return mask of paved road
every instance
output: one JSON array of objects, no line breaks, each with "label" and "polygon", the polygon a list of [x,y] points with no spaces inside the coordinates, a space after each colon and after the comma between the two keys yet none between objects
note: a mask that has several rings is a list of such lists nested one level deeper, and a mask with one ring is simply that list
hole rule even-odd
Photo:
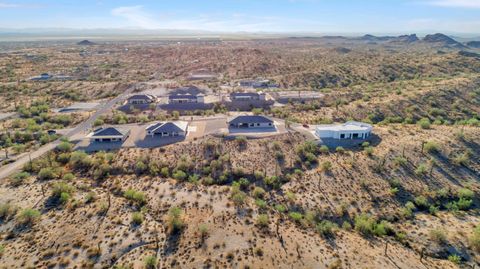
[{"label": "paved road", "polygon": [[[125,92],[112,99],[100,107],[96,112],[92,114],[90,118],[78,125],[64,135],[69,139],[70,139],[77,135],[84,133],[90,128],[95,120],[101,115],[109,111],[118,102],[125,100],[127,96],[135,90],[136,86],[135,84],[127,88]],[[4,166],[0,168],[0,179],[4,179],[20,169],[32,159],[32,160],[40,157],[46,153],[56,148],[59,143],[60,145],[60,140],[57,140],[50,143],[44,145],[39,148],[35,151],[25,155],[19,158],[14,162]]]}]

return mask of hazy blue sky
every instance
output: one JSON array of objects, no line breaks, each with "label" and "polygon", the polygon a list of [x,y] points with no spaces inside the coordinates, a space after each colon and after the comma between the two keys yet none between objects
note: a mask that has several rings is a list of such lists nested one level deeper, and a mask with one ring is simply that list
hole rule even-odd
[{"label": "hazy blue sky", "polygon": [[218,31],[314,32],[323,33],[400,33],[414,32],[418,33],[436,31],[464,33],[480,33],[480,0],[272,0],[146,0],[140,1],[108,0],[0,0],[0,28],[133,28],[156,29],[196,29]]}]

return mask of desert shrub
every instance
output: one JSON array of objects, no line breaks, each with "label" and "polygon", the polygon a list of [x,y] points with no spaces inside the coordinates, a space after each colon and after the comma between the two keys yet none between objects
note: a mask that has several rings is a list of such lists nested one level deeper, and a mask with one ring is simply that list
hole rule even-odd
[{"label": "desert shrub", "polygon": [[336,147],[335,151],[338,153],[344,153],[345,152],[345,148],[341,146],[337,146],[339,147]]},{"label": "desert shrub", "polygon": [[31,175],[27,172],[19,172],[12,177],[11,182],[13,186],[17,186],[21,185],[24,181],[26,179]]},{"label": "desert shrub", "polygon": [[174,171],[173,175],[172,175],[174,179],[176,179],[180,181],[185,181],[187,178],[187,174],[181,170],[177,170],[175,171]]},{"label": "desert shrub", "polygon": [[456,254],[452,254],[448,256],[448,260],[453,263],[458,265],[459,264],[461,263],[461,257]]},{"label": "desert shrub", "polygon": [[473,203],[474,202],[470,199],[462,198],[460,198],[456,203],[459,210],[466,210],[470,209]]},{"label": "desert shrub", "polygon": [[155,269],[157,266],[157,261],[155,256],[148,256],[144,259],[144,263],[145,269]]},{"label": "desert shrub", "polygon": [[329,152],[329,150],[328,146],[324,145],[322,145],[319,150],[320,152],[324,154]]},{"label": "desert shrub", "polygon": [[415,173],[417,176],[426,175],[428,171],[428,166],[425,164],[424,163],[420,164],[415,170]]},{"label": "desert shrub", "polygon": [[257,218],[256,222],[258,226],[263,227],[267,227],[269,222],[269,218],[267,214],[259,214],[257,217]]},{"label": "desert shrub", "polygon": [[465,166],[468,165],[470,158],[470,154],[466,152],[465,152],[461,154],[457,154],[452,160],[455,165],[461,165]]},{"label": "desert shrub", "polygon": [[296,222],[300,222],[302,220],[303,216],[300,212],[291,212],[290,211],[289,216],[292,220]]},{"label": "desert shrub", "polygon": [[432,229],[431,231],[430,229],[429,235],[431,239],[432,240],[438,243],[445,243],[447,240],[447,238],[444,230],[438,229]]},{"label": "desert shrub", "polygon": [[280,183],[280,179],[276,176],[268,176],[263,179],[265,185],[269,186],[270,187],[274,188],[278,187]]},{"label": "desert shrub", "polygon": [[177,207],[174,206],[169,209],[168,218],[169,227],[171,228],[172,232],[178,231],[182,229],[184,225],[182,218],[182,212],[181,208]]},{"label": "desert shrub", "polygon": [[435,216],[437,215],[439,211],[439,207],[437,206],[431,205],[429,208],[429,213]]},{"label": "desert shrub", "polygon": [[40,217],[41,213],[37,210],[29,208],[22,210],[17,217],[17,220],[19,224],[24,225],[31,225],[35,223]]},{"label": "desert shrub", "polygon": [[104,124],[104,120],[103,120],[99,118],[98,118],[93,122],[93,126],[96,127],[100,126]]},{"label": "desert shrub", "polygon": [[87,168],[91,166],[92,164],[92,160],[85,152],[81,151],[74,151],[76,152],[72,152],[70,156],[70,161],[69,161],[72,166],[77,169],[82,168]]},{"label": "desert shrub", "polygon": [[281,213],[285,212],[287,210],[285,206],[281,204],[277,204],[276,206],[275,204],[275,208],[274,206],[275,210],[276,210]]},{"label": "desert shrub", "polygon": [[427,118],[423,118],[418,121],[417,120],[417,125],[418,125],[423,129],[430,129],[431,123],[429,119]]},{"label": "desert shrub", "polygon": [[244,204],[247,197],[247,195],[242,191],[238,191],[234,193],[232,193],[231,198],[235,205],[238,206],[242,206]]},{"label": "desert shrub", "polygon": [[49,167],[45,167],[40,170],[38,174],[38,178],[41,180],[50,180],[55,178],[58,176],[55,173],[53,168]]},{"label": "desert shrub", "polygon": [[73,148],[72,144],[68,142],[64,141],[65,142],[61,142],[57,147],[58,150],[62,152],[71,152]]},{"label": "desert shrub", "polygon": [[257,180],[262,180],[264,177],[263,173],[259,171],[255,171],[254,174],[254,178]]},{"label": "desert shrub", "polygon": [[479,225],[475,227],[472,234],[469,238],[470,245],[471,245],[473,249],[477,251],[477,252],[480,251],[480,225]]},{"label": "desert shrub", "polygon": [[146,203],[146,198],[144,193],[139,191],[134,190],[129,188],[123,194],[124,197],[129,200],[137,203],[140,205],[142,205]]},{"label": "desert shrub", "polygon": [[265,209],[267,207],[267,203],[263,200],[261,199],[257,199],[256,198],[255,203],[260,209]]},{"label": "desert shrub", "polygon": [[142,213],[140,212],[133,212],[131,216],[131,221],[133,225],[141,225],[143,223],[144,219],[144,217]]},{"label": "desert shrub", "polygon": [[344,221],[342,224],[342,229],[349,231],[352,229],[352,225],[347,221]]},{"label": "desert shrub", "polygon": [[265,194],[266,193],[264,189],[260,187],[255,187],[252,192],[252,195],[257,198],[263,198]]},{"label": "desert shrub", "polygon": [[374,148],[370,146],[364,148],[364,152],[369,156],[373,155],[374,151]]},{"label": "desert shrub", "polygon": [[316,231],[321,235],[325,237],[330,237],[334,235],[335,231],[338,227],[336,224],[330,221],[326,220],[323,220],[317,224],[316,227]]},{"label": "desert shrub", "polygon": [[327,172],[331,170],[332,169],[332,165],[330,161],[325,161],[323,162],[322,162],[321,166],[321,170]]},{"label": "desert shrub", "polygon": [[17,210],[17,208],[11,204],[9,203],[4,203],[0,204],[0,220],[7,220],[14,216],[16,214]]},{"label": "desert shrub", "polygon": [[146,172],[148,168],[146,164],[142,161],[137,161],[137,163],[135,165],[135,172],[138,174],[142,174]]},{"label": "desert shrub", "polygon": [[427,198],[425,196],[421,195],[416,197],[415,196],[414,202],[417,207],[423,209],[425,209],[429,207],[429,203]]},{"label": "desert shrub", "polygon": [[392,226],[388,221],[382,220],[381,222],[375,225],[373,232],[376,236],[383,236],[393,234],[393,230]]},{"label": "desert shrub", "polygon": [[246,145],[247,141],[247,138],[244,136],[238,136],[234,138],[236,139],[235,140],[238,144],[243,146]]},{"label": "desert shrub", "polygon": [[166,178],[170,176],[169,168],[167,167],[163,167],[162,169],[161,167],[160,173],[162,176]]},{"label": "desert shrub", "polygon": [[474,198],[474,192],[471,190],[466,188],[462,188],[458,190],[458,196],[459,198],[470,199],[470,200]]},{"label": "desert shrub", "polygon": [[61,178],[65,181],[71,181],[75,179],[75,176],[71,173],[67,173]]},{"label": "desert shrub", "polygon": [[355,217],[354,222],[355,230],[365,235],[372,235],[374,232],[376,221],[374,218],[369,216],[365,214],[361,214],[361,215]]},{"label": "desert shrub", "polygon": [[425,150],[430,153],[438,152],[440,147],[439,146],[436,142],[432,141],[427,141],[424,145],[424,150]]},{"label": "desert shrub", "polygon": [[400,156],[396,156],[398,157],[395,157],[393,161],[396,164],[394,165],[401,166],[406,166],[408,164],[408,160],[404,157]]}]

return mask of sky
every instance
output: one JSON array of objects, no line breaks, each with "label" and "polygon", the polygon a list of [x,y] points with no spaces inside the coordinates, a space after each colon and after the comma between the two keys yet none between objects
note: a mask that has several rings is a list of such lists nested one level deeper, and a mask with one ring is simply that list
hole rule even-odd
[{"label": "sky", "polygon": [[0,0],[0,28],[53,28],[104,29],[108,28],[129,29],[170,29],[203,30],[217,32],[289,32],[336,33],[415,33],[438,32],[476,34],[480,33],[480,0],[154,0],[131,1],[121,0]]}]

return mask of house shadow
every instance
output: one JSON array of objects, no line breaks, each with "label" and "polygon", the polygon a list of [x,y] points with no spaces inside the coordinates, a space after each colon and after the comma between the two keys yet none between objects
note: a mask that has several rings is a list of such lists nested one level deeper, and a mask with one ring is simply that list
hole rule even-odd
[{"label": "house shadow", "polygon": [[124,141],[112,142],[101,142],[91,141],[88,145],[84,146],[77,146],[76,150],[88,152],[111,151],[115,151],[120,149],[124,143]]},{"label": "house shadow", "polygon": [[141,148],[153,148],[160,147],[184,141],[186,139],[185,136],[172,136],[168,137],[156,136],[150,136],[148,135],[141,139],[134,142],[135,146]]},{"label": "house shadow", "polygon": [[210,110],[214,108],[214,104],[212,103],[174,103],[170,104],[162,104],[158,106],[160,109],[165,110],[170,113],[170,112],[177,111],[180,113],[183,113],[187,111],[204,110]]},{"label": "house shadow", "polygon": [[252,128],[238,128],[229,126],[228,129],[229,134],[234,135],[250,134],[269,133],[273,133],[277,132],[277,128],[276,127],[272,127]]},{"label": "house shadow", "polygon": [[150,104],[129,104],[127,103],[117,108],[117,110],[118,110],[127,114],[133,113],[135,109],[136,110],[141,111],[146,111],[150,109]]}]

